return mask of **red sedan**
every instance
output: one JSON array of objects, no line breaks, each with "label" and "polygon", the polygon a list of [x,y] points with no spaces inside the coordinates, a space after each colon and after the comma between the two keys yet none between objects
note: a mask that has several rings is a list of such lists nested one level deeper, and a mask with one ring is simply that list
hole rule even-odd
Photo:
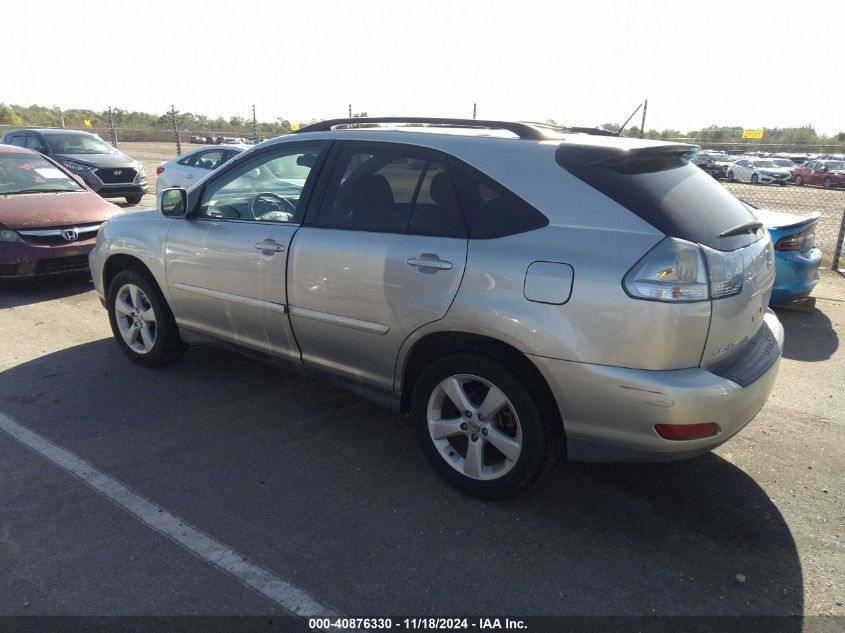
[{"label": "red sedan", "polygon": [[0,145],[0,278],[27,277],[88,270],[88,254],[93,248],[100,225],[114,214],[118,207],[104,200],[58,164],[31,150],[9,145]]},{"label": "red sedan", "polygon": [[820,185],[827,189],[831,189],[835,187],[845,187],[845,161],[837,160],[814,160],[798,166],[792,170],[791,174],[793,182],[797,185]]}]

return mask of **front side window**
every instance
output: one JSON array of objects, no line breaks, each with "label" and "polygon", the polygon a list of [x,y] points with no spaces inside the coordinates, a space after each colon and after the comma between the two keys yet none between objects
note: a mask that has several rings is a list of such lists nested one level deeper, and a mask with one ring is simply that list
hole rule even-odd
[{"label": "front side window", "polygon": [[210,170],[216,169],[223,162],[224,150],[212,150],[210,151],[202,152],[195,156],[193,166],[199,168]]},{"label": "front side window", "polygon": [[5,154],[0,154],[0,195],[11,195],[31,193],[68,191],[84,191],[83,187],[78,184],[74,179],[50,162],[39,156],[30,154]]},{"label": "front side window", "polygon": [[237,166],[209,184],[203,194],[199,209],[194,217],[218,219],[227,219],[297,223],[301,222],[304,210],[301,200],[303,190],[321,149],[319,145],[284,148],[262,154]]},{"label": "front side window", "polygon": [[27,149],[31,149],[35,151],[43,153],[46,151],[40,138],[34,134],[26,134],[25,146]]},{"label": "front side window", "polygon": [[324,227],[377,232],[404,233],[451,237],[466,237],[466,231],[457,201],[446,161],[420,152],[405,149],[350,147],[341,152],[331,176],[325,197],[319,213],[318,224]]}]

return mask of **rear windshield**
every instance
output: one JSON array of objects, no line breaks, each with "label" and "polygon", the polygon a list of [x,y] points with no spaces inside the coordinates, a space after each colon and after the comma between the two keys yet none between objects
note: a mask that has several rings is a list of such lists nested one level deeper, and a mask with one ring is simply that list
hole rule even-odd
[{"label": "rear windshield", "polygon": [[33,193],[64,191],[81,191],[85,190],[76,181],[54,165],[43,158],[34,154],[1,154],[0,159],[0,195],[11,195]]},{"label": "rear windshield", "polygon": [[[686,156],[675,150],[621,153],[609,159],[580,167],[569,167],[570,173],[625,207],[665,234],[725,251],[744,247],[760,239],[762,233],[758,231],[719,238],[721,233],[756,220],[749,210],[707,173],[690,163]],[[566,158],[560,153],[567,149],[563,146],[558,150],[557,161],[566,169]]]}]

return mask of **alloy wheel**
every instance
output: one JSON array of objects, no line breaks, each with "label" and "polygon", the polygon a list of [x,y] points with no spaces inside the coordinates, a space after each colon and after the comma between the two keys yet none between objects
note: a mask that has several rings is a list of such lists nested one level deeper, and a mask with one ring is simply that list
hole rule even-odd
[{"label": "alloy wheel", "polygon": [[467,374],[452,375],[440,382],[433,391],[428,401],[427,416],[428,430],[431,438],[441,457],[453,468],[469,478],[480,480],[492,480],[500,478],[509,472],[517,462],[522,451],[523,434],[518,415],[511,402],[502,390],[483,378]]},{"label": "alloy wheel", "polygon": [[114,308],[117,326],[124,341],[131,350],[139,354],[148,354],[155,345],[157,333],[156,320],[156,315],[148,297],[140,287],[134,284],[128,283],[120,287],[116,296]]}]

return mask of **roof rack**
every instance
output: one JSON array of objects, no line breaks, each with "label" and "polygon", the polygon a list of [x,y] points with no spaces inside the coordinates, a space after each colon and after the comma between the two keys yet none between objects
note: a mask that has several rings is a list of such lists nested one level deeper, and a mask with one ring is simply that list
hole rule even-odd
[{"label": "roof rack", "polygon": [[406,124],[483,129],[502,129],[512,132],[521,139],[532,140],[548,140],[548,135],[536,127],[528,123],[501,121],[451,118],[409,117],[357,117],[325,120],[299,129],[296,133],[329,131],[337,127],[346,126],[356,126],[364,124],[379,124],[383,123]]}]

